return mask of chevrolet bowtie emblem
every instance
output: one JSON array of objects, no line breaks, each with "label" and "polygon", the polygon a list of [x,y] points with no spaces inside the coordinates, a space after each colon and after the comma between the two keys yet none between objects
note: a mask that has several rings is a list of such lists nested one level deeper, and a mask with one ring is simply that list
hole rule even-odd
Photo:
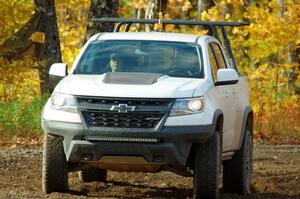
[{"label": "chevrolet bowtie emblem", "polygon": [[134,111],[136,108],[136,106],[129,106],[126,104],[120,104],[118,105],[113,105],[110,109],[110,111],[117,111],[121,113],[127,113],[129,111]]}]

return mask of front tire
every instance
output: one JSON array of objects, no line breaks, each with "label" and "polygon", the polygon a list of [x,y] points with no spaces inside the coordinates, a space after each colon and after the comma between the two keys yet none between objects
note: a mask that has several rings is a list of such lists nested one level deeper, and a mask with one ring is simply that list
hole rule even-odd
[{"label": "front tire", "polygon": [[65,154],[63,148],[63,141],[62,137],[58,137],[48,134],[44,134],[43,153],[42,176],[42,191],[48,194],[54,192],[66,192],[68,189],[68,175],[67,164]]},{"label": "front tire", "polygon": [[240,150],[236,152],[231,160],[227,160],[223,162],[223,189],[224,193],[229,193],[246,194],[251,193],[250,188],[252,173],[252,156],[253,146],[252,129],[252,125],[248,120],[245,130],[242,145]]},{"label": "front tire", "polygon": [[201,144],[197,144],[195,148],[195,161],[194,168],[193,189],[193,198],[215,199],[219,197],[219,178],[221,161],[222,139],[221,133],[217,130],[215,133],[207,143]]}]

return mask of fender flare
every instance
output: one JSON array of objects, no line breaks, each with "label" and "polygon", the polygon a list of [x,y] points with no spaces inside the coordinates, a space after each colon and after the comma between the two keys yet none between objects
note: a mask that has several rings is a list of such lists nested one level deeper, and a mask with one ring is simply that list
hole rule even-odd
[{"label": "fender flare", "polygon": [[223,116],[223,114],[222,110],[218,109],[216,109],[213,116],[213,127],[212,131],[216,131],[214,130],[217,128],[216,124],[217,126],[217,121],[220,116],[224,117]]},{"label": "fender flare", "polygon": [[[250,114],[253,114],[253,111],[251,107],[250,106],[246,106],[243,113],[243,121],[242,126],[240,139],[239,144],[239,146],[238,151],[241,147],[243,142],[244,136],[244,134],[248,118]],[[251,119],[252,119],[251,133],[253,133],[253,115]]]}]

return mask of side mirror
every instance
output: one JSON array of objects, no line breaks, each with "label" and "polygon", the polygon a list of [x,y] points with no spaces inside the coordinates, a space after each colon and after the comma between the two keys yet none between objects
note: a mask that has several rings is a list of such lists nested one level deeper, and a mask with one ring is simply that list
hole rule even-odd
[{"label": "side mirror", "polygon": [[238,81],[238,75],[236,70],[232,69],[219,69],[217,72],[217,82],[214,84],[219,85],[225,85],[236,84]]},{"label": "side mirror", "polygon": [[49,75],[57,76],[61,77],[65,77],[67,74],[67,64],[63,63],[56,63],[52,64],[49,71]]},{"label": "side mirror", "polygon": [[63,79],[67,74],[67,64],[63,63],[54,63],[56,64],[52,64],[49,71],[49,77],[52,90],[53,90],[56,85],[57,85],[59,81]]}]

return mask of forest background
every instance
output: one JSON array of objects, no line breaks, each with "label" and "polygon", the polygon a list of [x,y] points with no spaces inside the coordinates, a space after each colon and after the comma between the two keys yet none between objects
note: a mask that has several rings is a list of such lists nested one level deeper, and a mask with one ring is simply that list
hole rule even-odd
[{"label": "forest background", "polygon": [[[143,18],[148,17],[149,7],[154,6],[153,18],[161,15],[165,19],[209,20],[216,21],[248,21],[252,24],[243,28],[228,28],[229,36],[239,71],[247,76],[250,84],[251,100],[255,115],[254,132],[255,142],[261,143],[284,144],[300,144],[300,2],[296,0],[162,0],[118,0],[117,17],[126,18]],[[41,86],[43,82],[40,77],[39,71],[46,61],[34,58],[32,49],[27,49],[22,55],[10,57],[5,54],[8,40],[14,37],[34,15],[37,10],[33,0],[0,0],[0,134],[3,139],[17,140],[21,137],[38,137],[43,134],[40,125],[40,115],[43,105],[49,96],[48,92],[41,92]],[[76,56],[84,43],[90,10],[91,0],[56,0],[55,5],[61,52],[63,62],[71,66]],[[198,34],[206,33],[197,27],[179,26],[168,25],[164,30],[168,32],[184,32]],[[133,26],[132,32],[140,27]],[[46,67],[43,73],[47,73]]]}]

